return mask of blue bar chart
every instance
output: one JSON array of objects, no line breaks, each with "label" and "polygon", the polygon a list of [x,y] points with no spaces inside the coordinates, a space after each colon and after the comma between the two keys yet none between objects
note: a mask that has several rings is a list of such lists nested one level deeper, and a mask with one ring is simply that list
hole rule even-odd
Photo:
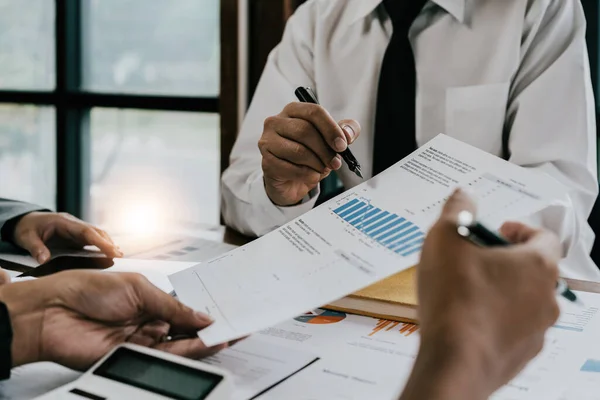
[{"label": "blue bar chart", "polygon": [[338,206],[332,210],[337,216],[381,245],[386,247],[390,250],[404,257],[409,256],[420,251],[425,238],[425,234],[417,225],[403,217],[385,210],[372,206],[369,200],[355,198]]}]

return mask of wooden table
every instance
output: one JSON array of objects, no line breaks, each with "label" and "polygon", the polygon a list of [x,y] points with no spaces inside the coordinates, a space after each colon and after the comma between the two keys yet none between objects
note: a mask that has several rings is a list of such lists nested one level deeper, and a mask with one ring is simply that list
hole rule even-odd
[{"label": "wooden table", "polygon": [[585,281],[570,279],[566,279],[568,284],[571,289],[581,291],[595,293],[600,293],[600,283],[594,282]]}]

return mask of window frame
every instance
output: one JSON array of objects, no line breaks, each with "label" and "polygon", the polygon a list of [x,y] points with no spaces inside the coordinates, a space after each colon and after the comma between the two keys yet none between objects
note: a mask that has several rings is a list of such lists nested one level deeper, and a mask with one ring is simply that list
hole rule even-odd
[{"label": "window frame", "polygon": [[[82,86],[82,41],[83,0],[54,0],[55,8],[55,66],[56,70],[55,89],[50,91],[12,90],[0,90],[0,104],[12,104],[54,107],[56,115],[56,205],[58,211],[68,212],[82,218],[89,216],[90,176],[90,117],[91,109],[97,107],[116,109],[136,109],[165,111],[221,113],[221,171],[227,166],[229,153],[234,142],[229,136],[232,129],[237,132],[237,118],[227,120],[227,116],[237,114],[237,105],[228,100],[223,109],[220,98],[230,99],[232,90],[237,90],[237,80],[231,84],[231,77],[227,74],[221,74],[221,90],[227,81],[226,92],[216,97],[197,97],[193,96],[102,93],[87,91]],[[229,26],[232,12],[224,12],[225,6],[233,4],[232,0],[221,0],[221,26]],[[230,58],[221,60],[221,67],[226,66],[237,65],[237,58],[231,57],[228,52],[224,53],[222,44],[221,56]],[[224,35],[225,29],[221,29],[221,41]],[[237,4],[233,13],[237,15]]]},{"label": "window frame", "polygon": [[[585,13],[587,24],[586,38],[589,57],[591,78],[595,97],[597,100],[599,96],[599,90],[598,81],[600,73],[599,69],[600,31],[599,20],[600,4],[600,0],[581,0]],[[600,108],[596,99],[596,117],[597,121],[600,121]],[[600,131],[597,123],[597,137],[600,137]]]}]

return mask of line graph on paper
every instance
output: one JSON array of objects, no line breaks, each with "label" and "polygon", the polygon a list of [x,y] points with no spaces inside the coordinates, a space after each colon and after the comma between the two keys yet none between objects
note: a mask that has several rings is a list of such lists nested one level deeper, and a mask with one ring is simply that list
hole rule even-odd
[{"label": "line graph on paper", "polygon": [[333,208],[331,211],[348,224],[371,240],[385,247],[389,250],[403,257],[407,257],[420,251],[425,238],[425,233],[419,226],[407,218],[378,207],[374,206],[368,198],[361,197],[349,200],[345,200]]},{"label": "line graph on paper", "polygon": [[[405,209],[403,215],[387,210],[372,203],[370,198],[354,195],[344,197],[331,206],[331,212],[372,243],[377,243],[392,252],[403,257],[407,257],[420,251],[425,238],[425,229],[414,221],[434,220],[440,213],[448,197],[440,198],[436,201],[415,207]],[[494,224],[500,222],[520,209],[528,209],[539,201],[539,196],[526,190],[517,183],[507,181],[491,174],[485,173],[463,186],[470,191],[477,204],[477,218],[485,222]]]},{"label": "line graph on paper", "polygon": [[[539,196],[521,187],[516,183],[510,182],[491,174],[486,173],[467,183],[463,187],[468,189],[476,202],[478,219],[486,221],[494,221],[498,217],[507,215],[507,210],[520,208],[539,201]],[[449,197],[444,197],[434,202],[423,205],[420,209],[411,210],[416,214],[432,214],[439,215],[443,206]]]}]

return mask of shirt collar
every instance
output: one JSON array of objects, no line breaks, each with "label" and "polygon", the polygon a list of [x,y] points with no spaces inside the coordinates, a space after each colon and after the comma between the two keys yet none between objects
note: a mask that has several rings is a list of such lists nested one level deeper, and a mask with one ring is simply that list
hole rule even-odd
[{"label": "shirt collar", "polygon": [[[361,19],[366,17],[374,11],[382,2],[382,0],[351,0],[349,6],[353,10],[349,21],[351,24]],[[467,0],[430,0],[429,3],[434,3],[448,12],[461,23],[465,22],[467,7]],[[410,0],[396,0],[399,1],[412,1]]]}]

